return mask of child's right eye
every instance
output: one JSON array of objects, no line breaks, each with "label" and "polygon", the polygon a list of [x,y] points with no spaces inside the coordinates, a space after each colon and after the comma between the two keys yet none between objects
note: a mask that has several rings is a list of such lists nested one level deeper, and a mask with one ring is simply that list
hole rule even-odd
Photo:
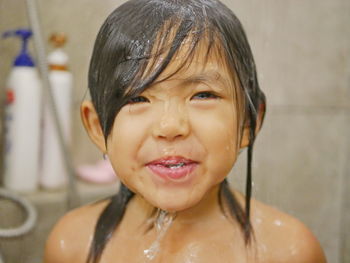
[{"label": "child's right eye", "polygon": [[128,104],[133,104],[140,103],[149,102],[149,101],[146,97],[142,96],[136,96],[138,97],[131,98],[128,102]]}]

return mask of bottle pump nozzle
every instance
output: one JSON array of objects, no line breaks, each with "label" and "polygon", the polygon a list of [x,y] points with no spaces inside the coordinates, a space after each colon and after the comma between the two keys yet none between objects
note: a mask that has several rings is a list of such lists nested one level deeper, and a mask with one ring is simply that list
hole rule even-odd
[{"label": "bottle pump nozzle", "polygon": [[1,36],[5,38],[13,36],[16,36],[22,39],[22,47],[20,52],[16,58],[13,64],[15,66],[21,66],[34,67],[34,63],[33,60],[29,54],[27,49],[28,43],[29,38],[32,36],[32,31],[28,29],[20,29],[16,30],[7,31]]}]

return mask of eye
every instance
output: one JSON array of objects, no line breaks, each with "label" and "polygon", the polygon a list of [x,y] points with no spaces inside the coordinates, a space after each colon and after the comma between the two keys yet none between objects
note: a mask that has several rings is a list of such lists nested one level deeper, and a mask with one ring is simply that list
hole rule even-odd
[{"label": "eye", "polygon": [[212,92],[210,91],[206,91],[204,92],[199,92],[194,95],[193,95],[191,99],[205,100],[208,99],[216,99],[221,98]]},{"label": "eye", "polygon": [[138,96],[131,98],[128,102],[128,104],[133,104],[142,103],[149,102],[149,101],[146,97],[142,96]]}]

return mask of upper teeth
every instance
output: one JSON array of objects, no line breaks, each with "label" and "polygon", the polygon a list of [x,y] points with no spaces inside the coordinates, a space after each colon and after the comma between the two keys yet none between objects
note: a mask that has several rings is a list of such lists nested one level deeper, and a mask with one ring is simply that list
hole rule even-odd
[{"label": "upper teeth", "polygon": [[167,165],[169,168],[174,169],[182,167],[186,164],[185,163],[181,162],[182,163],[172,164]]}]

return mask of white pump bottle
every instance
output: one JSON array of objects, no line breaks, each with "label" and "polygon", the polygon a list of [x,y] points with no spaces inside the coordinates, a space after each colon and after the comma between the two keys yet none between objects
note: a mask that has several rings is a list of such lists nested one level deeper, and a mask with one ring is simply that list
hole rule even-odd
[{"label": "white pump bottle", "polygon": [[21,52],[16,58],[14,62],[14,66],[9,76],[7,84],[7,103],[5,109],[5,153],[4,186],[9,189],[21,192],[31,192],[36,190],[38,185],[39,163],[40,136],[41,104],[41,85],[36,68],[32,59],[27,52],[27,42],[33,33],[30,30],[23,29],[15,31],[8,31],[2,37],[16,36],[22,38],[22,48]]}]

